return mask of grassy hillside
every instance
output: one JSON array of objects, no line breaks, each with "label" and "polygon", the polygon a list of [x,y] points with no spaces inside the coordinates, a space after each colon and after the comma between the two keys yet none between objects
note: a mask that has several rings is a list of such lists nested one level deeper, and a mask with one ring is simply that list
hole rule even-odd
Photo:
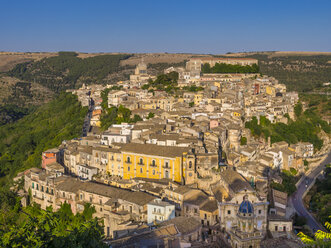
[{"label": "grassy hillside", "polygon": [[322,120],[319,114],[315,108],[310,108],[303,112],[301,102],[295,106],[296,120],[292,120],[287,116],[289,120],[288,124],[280,123],[271,123],[266,117],[262,116],[260,118],[260,124],[258,124],[257,118],[253,116],[252,120],[245,123],[245,127],[250,129],[253,136],[258,137],[263,136],[266,140],[269,136],[271,139],[271,143],[273,143],[281,141],[285,141],[290,144],[294,144],[300,141],[305,142],[309,142],[313,144],[316,149],[320,150],[324,142],[318,137],[318,133],[322,130],[330,135],[330,127],[326,121]]},{"label": "grassy hillside", "polygon": [[59,52],[59,55],[54,57],[45,58],[41,60],[33,62],[29,62],[18,64],[11,70],[6,75],[14,77],[30,82],[36,82],[50,89],[55,92],[60,92],[67,89],[75,88],[84,83],[100,83],[106,80],[107,76],[118,71],[120,65],[120,61],[129,57],[131,55],[100,55],[83,59],[78,57],[76,53],[72,52]]},{"label": "grassy hillside", "polygon": [[16,106],[17,105],[12,105],[8,104],[10,105],[0,106],[0,126],[2,126],[2,125],[16,121],[21,118],[28,114],[29,110],[29,109]]},{"label": "grassy hillside", "polygon": [[87,107],[82,108],[76,97],[68,93],[62,93],[56,99],[41,107],[14,123],[4,125],[0,127],[0,184],[5,182],[7,178],[14,176],[19,171],[32,167],[40,165],[41,159],[41,152],[47,149],[60,145],[63,140],[68,140],[81,135],[82,125],[87,111]]},{"label": "grassy hillside", "polygon": [[323,83],[331,81],[331,55],[321,55],[301,56],[297,55],[281,56],[272,53],[270,54],[250,54],[246,57],[255,58],[259,60],[260,73],[274,77],[282,83],[286,84],[289,91],[293,90],[301,92],[308,92],[312,90],[317,87],[320,87]]}]

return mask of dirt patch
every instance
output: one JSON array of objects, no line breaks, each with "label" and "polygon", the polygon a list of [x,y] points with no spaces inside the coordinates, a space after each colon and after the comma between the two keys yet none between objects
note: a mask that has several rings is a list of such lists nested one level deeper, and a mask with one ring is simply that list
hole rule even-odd
[{"label": "dirt patch", "polygon": [[0,52],[0,72],[4,72],[10,70],[15,67],[15,65],[25,62],[34,61],[40,60],[47,57],[55,56],[58,54],[56,53],[22,53],[4,52]]}]

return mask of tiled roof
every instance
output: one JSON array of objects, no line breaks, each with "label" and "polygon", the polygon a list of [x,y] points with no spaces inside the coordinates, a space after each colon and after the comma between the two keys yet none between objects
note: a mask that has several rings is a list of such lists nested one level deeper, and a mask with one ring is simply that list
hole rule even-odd
[{"label": "tiled roof", "polygon": [[224,170],[221,174],[221,176],[223,179],[235,193],[239,192],[245,189],[250,190],[252,190],[252,188],[250,184],[237,172],[232,169],[226,169],[228,170]]},{"label": "tiled roof", "polygon": [[188,234],[193,232],[197,230],[201,225],[200,221],[193,217],[188,217],[180,216],[164,222],[159,225],[162,226],[167,226],[171,224],[174,224],[179,232],[182,234]]},{"label": "tiled roof", "polygon": [[140,154],[151,155],[159,156],[164,157],[170,157],[172,158],[182,156],[184,152],[188,152],[190,150],[187,148],[176,147],[166,146],[161,146],[150,144],[146,144],[128,143],[122,147],[122,151],[125,152]]}]

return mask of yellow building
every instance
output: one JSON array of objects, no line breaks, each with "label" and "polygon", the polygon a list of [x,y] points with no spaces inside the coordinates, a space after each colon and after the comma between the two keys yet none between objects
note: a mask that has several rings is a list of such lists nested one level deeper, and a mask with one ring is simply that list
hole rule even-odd
[{"label": "yellow building", "polygon": [[233,116],[238,117],[242,116],[240,115],[242,114],[238,111],[233,111]]},{"label": "yellow building", "polygon": [[275,87],[271,86],[266,86],[266,92],[268,95],[275,96]]},{"label": "yellow building", "polygon": [[123,176],[122,169],[122,155],[120,150],[118,149],[113,148],[109,148],[108,154],[107,173],[112,176],[118,176],[122,177]]},{"label": "yellow building", "polygon": [[166,178],[176,182],[189,184],[194,182],[195,177],[195,159],[194,155],[189,153],[189,148],[174,147],[168,146],[161,146],[150,144],[141,144],[129,143],[121,148],[123,163],[123,179],[129,179],[137,177],[155,179],[159,179]]},{"label": "yellow building", "polygon": [[217,223],[219,222],[219,211],[217,203],[215,199],[210,199],[202,205],[199,209],[199,213],[201,221],[202,224],[206,226],[213,226]]},{"label": "yellow building", "polygon": [[203,94],[201,93],[197,93],[199,94],[195,94],[194,99],[194,105],[199,105],[203,98]]},{"label": "yellow building", "polygon": [[223,99],[220,98],[209,98],[207,99],[208,103],[209,104],[213,102],[214,103],[221,104],[221,100]]}]

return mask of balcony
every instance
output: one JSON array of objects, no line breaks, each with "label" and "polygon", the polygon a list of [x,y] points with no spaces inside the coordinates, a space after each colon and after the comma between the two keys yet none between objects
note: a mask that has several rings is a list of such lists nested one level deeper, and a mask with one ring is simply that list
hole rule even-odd
[{"label": "balcony", "polygon": [[166,165],[161,166],[165,169],[171,169],[171,167],[172,166]]},{"label": "balcony", "polygon": [[163,216],[164,214],[164,213],[156,211],[152,211],[152,214],[157,215]]},{"label": "balcony", "polygon": [[146,163],[139,163],[141,162],[137,163],[137,165],[142,166],[146,165],[144,164]]},{"label": "balcony", "polygon": [[157,165],[152,163],[148,165],[151,167],[155,167],[156,169]]}]

